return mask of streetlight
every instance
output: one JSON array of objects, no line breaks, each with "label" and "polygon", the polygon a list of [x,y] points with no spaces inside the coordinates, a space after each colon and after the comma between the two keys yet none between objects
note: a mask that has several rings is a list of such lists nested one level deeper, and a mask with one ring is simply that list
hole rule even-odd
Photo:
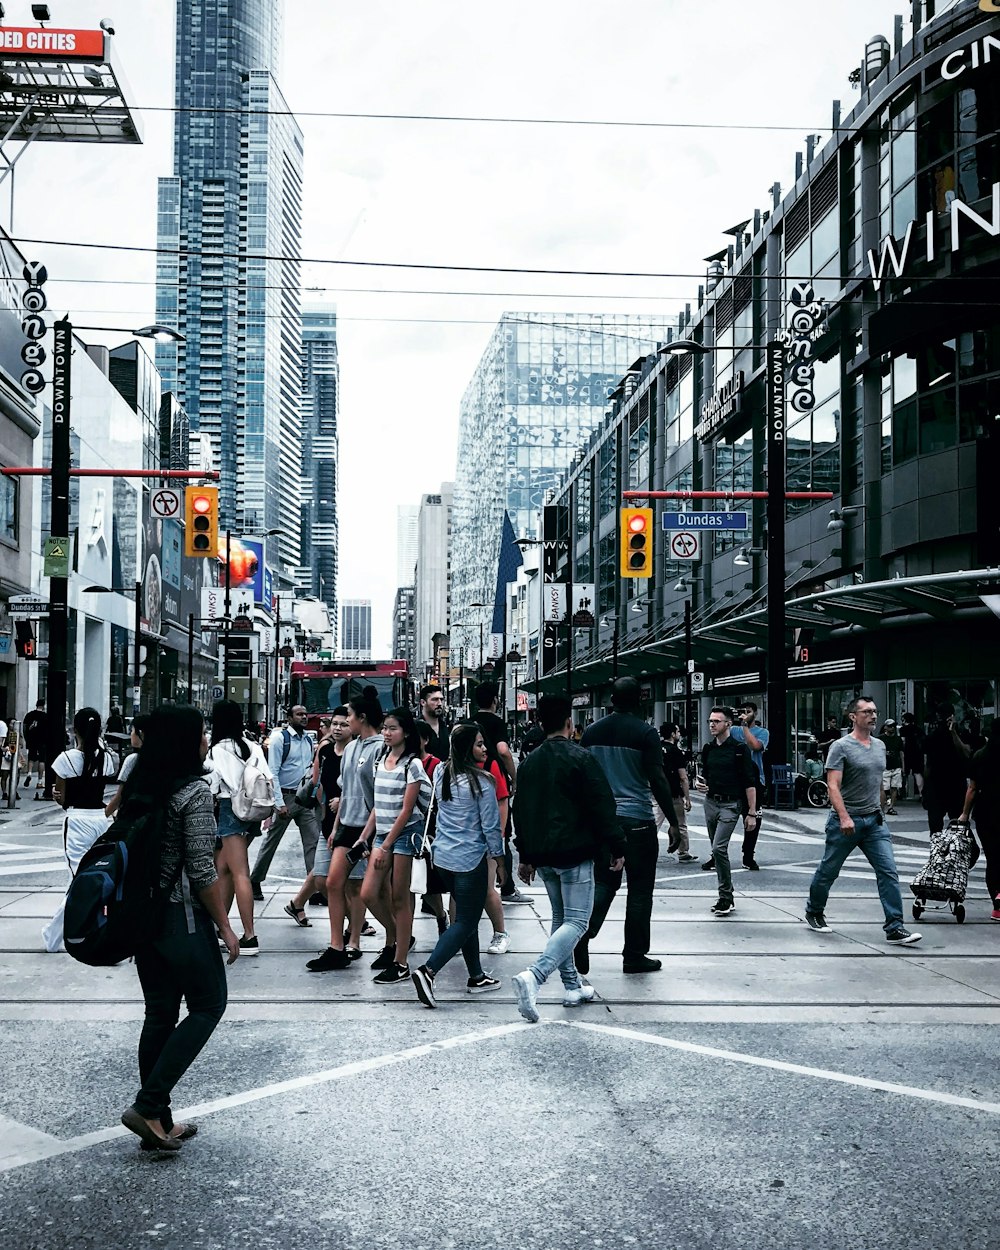
[{"label": "streetlight", "polygon": [[[767,555],[767,640],[766,671],[768,695],[768,714],[771,732],[770,758],[773,764],[786,764],[788,756],[787,674],[785,659],[786,614],[785,609],[785,501],[787,485],[786,477],[785,406],[786,359],[784,346],[772,338],[763,345],[766,363],[766,464],[767,482],[766,505]],[[717,349],[692,339],[677,339],[660,346],[658,353],[665,355],[710,355]],[[741,552],[744,561],[736,560],[737,564],[749,563],[745,552]]]},{"label": "streetlight", "polygon": [[[50,468],[51,496],[49,523],[49,536],[68,539],[70,534],[71,406],[71,367],[74,327],[67,316],[53,324],[53,380],[51,464]],[[68,682],[68,576],[50,577],[49,663],[47,700],[50,721],[49,762],[64,749]],[[135,337],[154,338],[165,333],[171,341],[182,342],[184,336],[168,327],[153,324],[132,332]],[[52,775],[50,766],[46,773],[45,797],[52,797]],[[114,327],[85,327],[100,332],[121,333]],[[139,593],[136,597],[136,633],[138,638]]]},{"label": "streetlight", "polygon": [[[612,682],[617,681],[618,671],[619,645],[620,632],[618,615],[616,611],[613,622],[612,655]],[[607,629],[612,623],[607,617],[602,617],[599,622],[599,629]]]}]

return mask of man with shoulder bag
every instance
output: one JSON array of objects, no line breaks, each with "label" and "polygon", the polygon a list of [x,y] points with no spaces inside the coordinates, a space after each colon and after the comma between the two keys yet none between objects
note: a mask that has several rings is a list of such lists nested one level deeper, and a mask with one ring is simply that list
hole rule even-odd
[{"label": "man with shoulder bag", "polygon": [[321,828],[311,777],[315,749],[312,739],[306,732],[307,710],[302,704],[290,708],[286,725],[273,731],[268,741],[268,762],[280,792],[280,797],[270,826],[258,853],[251,876],[253,896],[258,901],[263,899],[262,885],[278,847],[290,823],[295,822],[299,829],[306,872],[311,875]]}]

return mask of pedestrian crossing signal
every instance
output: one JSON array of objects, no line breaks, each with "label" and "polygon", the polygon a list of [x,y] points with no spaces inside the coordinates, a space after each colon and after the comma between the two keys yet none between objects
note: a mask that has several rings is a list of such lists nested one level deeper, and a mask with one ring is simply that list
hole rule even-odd
[{"label": "pedestrian crossing signal", "polygon": [[218,488],[209,486],[188,486],[185,491],[185,555],[193,557],[216,558],[218,554]]},{"label": "pedestrian crossing signal", "polygon": [[652,576],[653,550],[653,510],[649,508],[626,508],[620,510],[620,577],[625,578],[648,578]]}]

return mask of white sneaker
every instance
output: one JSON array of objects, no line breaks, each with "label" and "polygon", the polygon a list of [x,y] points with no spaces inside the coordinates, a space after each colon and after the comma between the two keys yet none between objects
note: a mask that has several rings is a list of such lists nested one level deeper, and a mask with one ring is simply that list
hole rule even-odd
[{"label": "white sneaker", "polygon": [[575,989],[564,989],[563,1007],[575,1007],[587,1003],[592,1002],[595,996],[595,987],[585,982]]},{"label": "white sneaker", "polygon": [[508,952],[510,945],[510,935],[505,931],[495,932],[491,941],[487,949],[487,953],[494,955],[502,955]]},{"label": "white sneaker", "polygon": [[529,969],[512,977],[512,985],[515,995],[519,1012],[523,1018],[532,1023],[539,1021],[539,1014],[536,1007],[538,985],[534,975]]}]

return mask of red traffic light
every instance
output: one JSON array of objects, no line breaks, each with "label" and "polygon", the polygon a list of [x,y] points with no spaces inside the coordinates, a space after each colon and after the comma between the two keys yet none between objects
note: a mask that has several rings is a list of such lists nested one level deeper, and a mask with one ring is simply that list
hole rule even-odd
[{"label": "red traffic light", "polygon": [[205,514],[211,511],[213,501],[208,495],[195,495],[191,501],[191,507],[194,512],[201,514]]},{"label": "red traffic light", "polygon": [[646,517],[641,513],[637,513],[630,518],[628,525],[629,530],[633,533],[638,533],[644,531],[647,527]]}]

